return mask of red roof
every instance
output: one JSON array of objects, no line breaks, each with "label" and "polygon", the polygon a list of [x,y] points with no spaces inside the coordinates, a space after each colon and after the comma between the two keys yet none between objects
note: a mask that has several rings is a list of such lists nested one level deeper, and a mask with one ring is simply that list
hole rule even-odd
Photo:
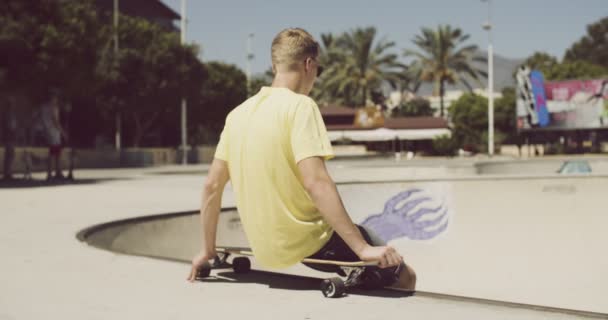
[{"label": "red roof", "polygon": [[357,127],[353,124],[327,124],[326,127],[328,131],[350,130],[370,130],[370,128]]},{"label": "red roof", "polygon": [[448,124],[447,120],[439,117],[398,117],[396,118],[389,118],[385,119],[385,123],[384,127],[391,129],[437,129],[448,128]]},{"label": "red roof", "polygon": [[[399,117],[397,118],[386,118],[384,124],[384,128],[393,129],[438,129],[449,128],[447,120],[437,117]],[[358,127],[353,124],[349,124],[345,125],[341,124],[326,124],[327,130],[370,130],[370,128],[366,128]]]},{"label": "red roof", "polygon": [[322,115],[323,116],[355,116],[356,112],[356,110],[355,109],[343,106],[335,105],[329,105],[327,106],[319,108]]}]

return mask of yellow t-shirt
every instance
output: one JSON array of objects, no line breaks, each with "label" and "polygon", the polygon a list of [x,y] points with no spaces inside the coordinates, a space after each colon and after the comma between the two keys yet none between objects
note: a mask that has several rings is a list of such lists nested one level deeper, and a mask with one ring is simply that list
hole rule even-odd
[{"label": "yellow t-shirt", "polygon": [[257,261],[264,266],[274,268],[282,268],[290,266],[318,251],[329,239],[334,230],[325,222],[301,183],[300,174],[297,163],[306,158],[318,156],[328,159],[333,157],[333,153],[323,120],[315,102],[307,96],[295,93],[286,88],[264,87],[256,95],[250,98],[233,110],[228,116],[214,157],[226,161],[228,165],[231,182],[236,195],[237,206],[243,227]]}]

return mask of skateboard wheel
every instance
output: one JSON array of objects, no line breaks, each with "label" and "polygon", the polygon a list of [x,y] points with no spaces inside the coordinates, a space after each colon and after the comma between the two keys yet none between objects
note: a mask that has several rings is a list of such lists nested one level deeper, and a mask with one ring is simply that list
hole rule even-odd
[{"label": "skateboard wheel", "polygon": [[250,271],[251,269],[251,264],[250,260],[246,257],[235,257],[232,263],[233,269],[235,273],[246,273]]},{"label": "skateboard wheel", "polygon": [[341,278],[335,277],[336,278],[326,279],[321,283],[321,290],[324,296],[330,298],[334,298],[343,296],[345,292],[345,283]]},{"label": "skateboard wheel", "polygon": [[199,269],[197,274],[197,278],[206,278],[210,276],[211,266],[207,261],[200,269]]},{"label": "skateboard wheel", "polygon": [[369,290],[378,289],[382,288],[383,286],[383,280],[382,276],[378,270],[366,270],[362,275],[361,279],[362,281],[362,287]]}]

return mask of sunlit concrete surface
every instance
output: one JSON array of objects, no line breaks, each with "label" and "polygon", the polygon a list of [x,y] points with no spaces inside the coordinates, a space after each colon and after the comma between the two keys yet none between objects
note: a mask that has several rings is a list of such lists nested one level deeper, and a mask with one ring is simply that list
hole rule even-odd
[{"label": "sunlit concrete surface", "polygon": [[[357,291],[342,299],[324,299],[318,289],[318,275],[297,268],[291,271],[299,276],[260,272],[236,276],[228,270],[215,272],[216,278],[193,284],[185,282],[189,266],[179,261],[153,259],[99,249],[78,240],[75,234],[93,226],[113,221],[165,213],[194,211],[199,205],[206,166],[144,169],[79,171],[77,176],[88,183],[50,187],[0,189],[2,220],[0,227],[0,249],[3,255],[3,271],[0,275],[0,319],[80,318],[91,319],[125,318],[176,319],[204,316],[259,319],[276,318],[327,319],[331,318],[374,319],[404,316],[428,319],[465,319],[478,318],[501,319],[577,319],[583,317],[608,318],[602,290],[607,284],[607,262],[600,248],[606,243],[603,189],[607,190],[608,179],[599,171],[591,177],[561,177],[554,174],[556,162],[551,162],[529,179],[507,174],[480,174],[479,167],[466,160],[396,162],[389,160],[329,162],[332,175],[340,184],[340,191],[353,218],[359,220],[370,214],[383,212],[382,204],[396,191],[413,187],[446,191],[452,216],[447,231],[430,241],[418,242],[404,238],[391,241],[418,271],[421,290],[445,295],[422,294],[412,297],[389,291]],[[136,221],[129,227],[118,227],[107,249],[130,250],[142,244],[137,250],[161,250],[152,255],[187,261],[198,246],[196,216],[185,215],[172,220],[148,220],[146,225]],[[225,208],[234,206],[234,199],[229,187],[223,199]],[[554,307],[558,309],[530,307],[499,301]],[[457,296],[494,300],[463,299]],[[363,182],[378,181],[370,186]]]}]

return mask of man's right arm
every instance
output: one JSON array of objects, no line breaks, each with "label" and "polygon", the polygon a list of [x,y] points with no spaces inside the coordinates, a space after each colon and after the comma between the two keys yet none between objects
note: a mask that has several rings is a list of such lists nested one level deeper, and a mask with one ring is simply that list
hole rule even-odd
[{"label": "man's right arm", "polygon": [[380,247],[373,247],[366,242],[357,227],[347,213],[339,194],[335,184],[327,171],[324,160],[319,157],[312,157],[301,160],[298,165],[302,178],[302,183],[327,223],[331,226],[360,259],[366,261],[380,261],[380,267],[386,267],[398,265],[402,261],[402,257],[391,247],[386,246]]}]

